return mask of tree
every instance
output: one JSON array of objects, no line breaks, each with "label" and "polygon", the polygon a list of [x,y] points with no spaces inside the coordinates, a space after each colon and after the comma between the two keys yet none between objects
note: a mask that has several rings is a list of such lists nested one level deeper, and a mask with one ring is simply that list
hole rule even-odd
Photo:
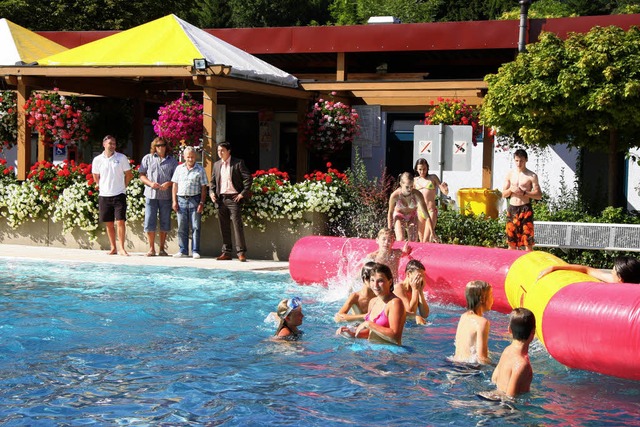
[{"label": "tree", "polygon": [[436,11],[442,0],[388,0],[384,2],[376,0],[334,0],[329,7],[333,21],[338,25],[350,25],[363,24],[367,23],[368,19],[373,16],[393,16],[400,19],[404,23],[431,22],[435,20]]},{"label": "tree", "polygon": [[619,155],[640,144],[638,137],[640,130],[640,30],[634,27],[627,31],[612,26],[607,28],[595,27],[587,34],[571,34],[565,42],[552,33],[542,33],[539,42],[527,46],[528,52],[519,54],[515,61],[502,65],[497,74],[487,75],[488,91],[482,107],[481,116],[483,124],[496,128],[501,135],[512,137],[527,145],[542,147],[559,143],[568,143],[571,147],[586,148],[592,151],[606,151],[609,155],[609,205],[620,206],[622,201],[617,195],[621,180],[616,159]]},{"label": "tree", "polygon": [[[556,18],[577,16],[573,9],[564,2],[560,0],[539,0],[532,3],[528,11],[528,16],[530,19],[551,18]],[[517,6],[501,15],[499,19],[508,20],[519,19],[521,10],[520,6]]]},{"label": "tree", "polygon": [[326,23],[329,18],[328,5],[329,7],[329,0],[311,0],[307,1],[291,0],[228,0],[228,4],[231,10],[231,18],[234,27],[267,27],[301,25],[308,25],[311,23]]}]

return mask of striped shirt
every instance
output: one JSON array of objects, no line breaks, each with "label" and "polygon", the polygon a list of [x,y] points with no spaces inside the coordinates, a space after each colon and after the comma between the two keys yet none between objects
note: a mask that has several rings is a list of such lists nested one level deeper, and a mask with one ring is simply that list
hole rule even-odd
[{"label": "striped shirt", "polygon": [[[148,179],[159,184],[163,184],[171,180],[174,173],[178,165],[178,161],[174,156],[167,154],[163,160],[157,153],[145,155],[139,167],[139,173],[147,176]],[[154,189],[145,185],[144,196],[150,199],[169,200],[172,198],[171,187],[167,190]]]},{"label": "striped shirt", "polygon": [[187,169],[186,163],[183,163],[176,168],[171,181],[178,184],[177,196],[191,196],[200,195],[202,192],[202,186],[206,186],[208,183],[206,172],[200,164],[196,163],[191,170]]}]

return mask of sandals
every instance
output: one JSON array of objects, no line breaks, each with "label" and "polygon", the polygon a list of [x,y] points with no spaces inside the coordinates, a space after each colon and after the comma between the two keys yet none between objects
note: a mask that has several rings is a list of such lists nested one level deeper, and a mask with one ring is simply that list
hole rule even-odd
[{"label": "sandals", "polygon": [[159,256],[169,256],[169,254],[163,249],[162,248],[159,252]]},{"label": "sandals", "polygon": [[156,256],[156,254],[154,250],[149,250],[151,251],[147,252],[145,256],[148,257],[152,257]]}]

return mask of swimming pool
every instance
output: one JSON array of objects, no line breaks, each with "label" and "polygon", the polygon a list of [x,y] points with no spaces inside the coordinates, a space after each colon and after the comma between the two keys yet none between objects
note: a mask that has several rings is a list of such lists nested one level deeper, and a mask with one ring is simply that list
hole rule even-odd
[{"label": "swimming pool", "polygon": [[[640,414],[640,383],[579,371],[571,371],[551,359],[537,342],[530,353],[535,374],[531,394],[509,406],[479,400],[475,393],[490,389],[491,369],[470,375],[453,370],[444,359],[453,353],[453,338],[460,307],[433,306],[428,327],[410,325],[405,330],[402,348],[374,346],[336,336],[333,316],[346,296],[346,287],[297,286],[286,273],[238,273],[214,270],[39,262],[0,258],[0,317],[0,422],[4,425],[293,425],[318,426],[378,424],[401,425],[637,425]],[[300,294],[303,299],[305,340],[295,343],[274,343],[269,340],[276,326],[265,319],[281,298]],[[505,315],[490,312],[492,327],[489,346],[495,361],[507,343]]]}]

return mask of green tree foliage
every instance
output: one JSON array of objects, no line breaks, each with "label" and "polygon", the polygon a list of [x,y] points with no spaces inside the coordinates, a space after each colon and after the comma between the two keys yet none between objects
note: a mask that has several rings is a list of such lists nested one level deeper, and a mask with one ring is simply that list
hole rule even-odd
[{"label": "green tree foliage", "polygon": [[517,2],[513,0],[447,0],[439,2],[439,6],[436,12],[436,21],[458,21],[487,20],[496,19],[501,16],[503,12],[512,9]]},{"label": "green tree foliage", "polygon": [[308,25],[314,23],[326,23],[329,18],[329,0],[311,0],[307,1],[291,0],[228,0],[228,4],[231,11],[231,20],[234,27],[266,27],[300,25]]},{"label": "green tree foliage", "polygon": [[[577,13],[565,2],[561,0],[539,0],[532,3],[528,11],[528,16],[530,19],[551,18],[556,18],[577,16]],[[519,19],[521,10],[520,6],[517,6],[512,9],[502,14],[498,19],[509,20]]]},{"label": "green tree foliage", "polygon": [[539,42],[528,46],[528,52],[518,55],[515,61],[502,65],[497,73],[485,77],[488,87],[488,93],[482,106],[481,117],[484,124],[498,129],[501,135],[512,137],[528,145],[541,147],[565,142],[574,147],[583,147],[593,151],[604,151],[609,153],[611,158],[610,164],[609,203],[616,206],[621,201],[612,199],[617,192],[614,185],[619,177],[614,156],[640,144],[638,137],[640,130],[640,30],[635,27],[626,32],[616,27],[595,27],[587,34],[573,34],[565,41],[550,33],[542,33]]},{"label": "green tree foliage", "polygon": [[173,13],[188,21],[196,18],[192,2],[185,0],[165,0],[161,2],[150,0],[62,0],[52,1],[30,0],[0,0],[0,16],[32,30],[47,30],[58,31],[81,30],[114,30],[127,29]]},{"label": "green tree foliage", "polygon": [[429,22],[434,21],[436,12],[443,0],[389,0],[385,1],[373,0],[333,0],[329,8],[333,21],[338,25],[348,25],[363,24],[367,23],[368,19],[373,16],[393,16],[400,19],[404,23]]}]

